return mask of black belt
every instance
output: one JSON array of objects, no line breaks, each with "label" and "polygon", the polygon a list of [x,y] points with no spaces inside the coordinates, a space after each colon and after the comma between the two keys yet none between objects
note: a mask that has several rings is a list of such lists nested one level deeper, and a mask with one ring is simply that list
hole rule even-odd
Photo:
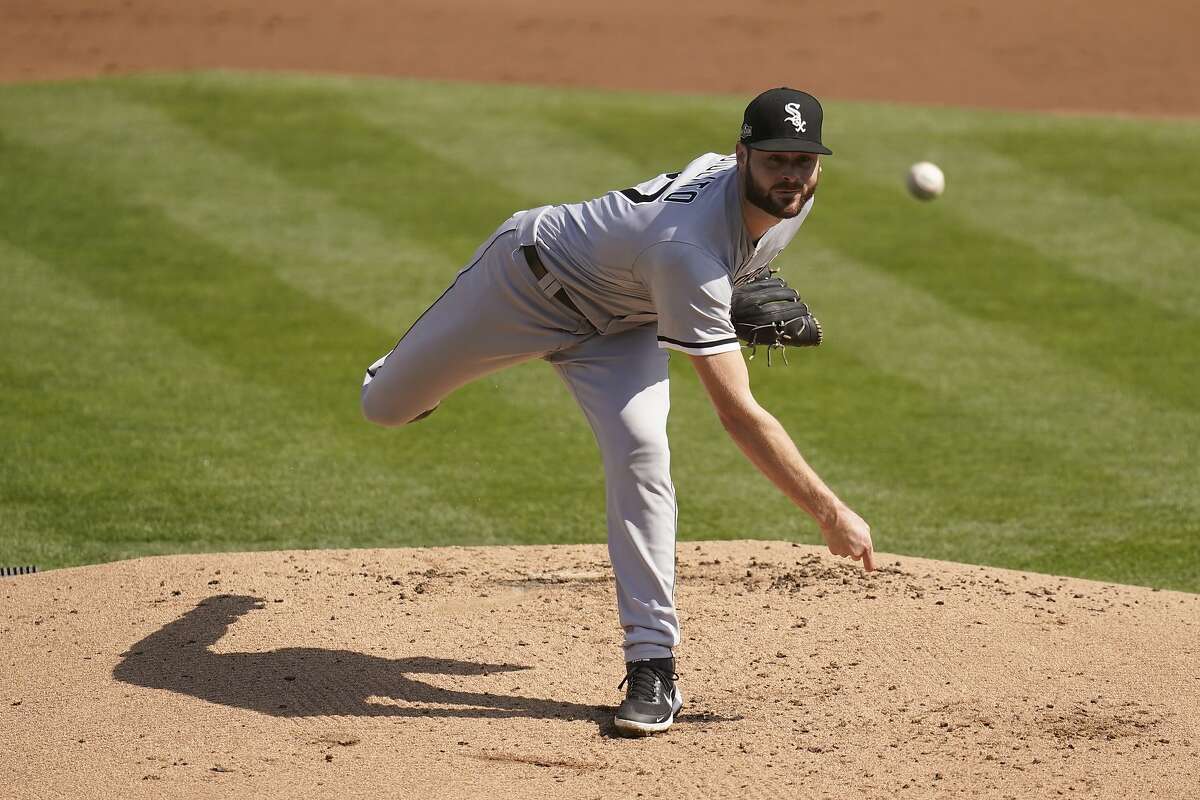
[{"label": "black belt", "polygon": [[[536,279],[540,281],[548,272],[541,260],[534,245],[523,245],[521,248],[528,264]],[[552,296],[565,306],[581,317],[584,316],[562,287]]]}]

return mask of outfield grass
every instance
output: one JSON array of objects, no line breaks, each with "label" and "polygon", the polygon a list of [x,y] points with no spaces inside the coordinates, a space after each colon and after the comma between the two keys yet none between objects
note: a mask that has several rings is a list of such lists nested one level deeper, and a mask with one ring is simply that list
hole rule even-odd
[{"label": "outfield grass", "polygon": [[[680,167],[697,152],[730,150],[745,99],[330,78],[207,74],[0,87],[0,563],[53,567],[156,553],[266,548],[603,541],[602,473],[591,433],[551,369],[532,362],[454,394],[431,420],[396,432],[371,427],[358,416],[358,387],[364,367],[389,348],[494,226],[519,207],[587,198]],[[830,483],[872,523],[880,550],[1200,592],[1200,377],[1200,280],[1197,276],[1200,123],[1016,114],[829,102],[825,131],[830,147],[817,209],[779,264],[822,317],[828,344],[793,355],[790,369],[752,362],[755,390]],[[815,527],[750,467],[723,434],[685,360],[676,358],[671,429],[682,539],[763,537],[819,542]],[[923,158],[943,165],[950,189],[936,204],[917,204],[902,193],[904,167]]]}]

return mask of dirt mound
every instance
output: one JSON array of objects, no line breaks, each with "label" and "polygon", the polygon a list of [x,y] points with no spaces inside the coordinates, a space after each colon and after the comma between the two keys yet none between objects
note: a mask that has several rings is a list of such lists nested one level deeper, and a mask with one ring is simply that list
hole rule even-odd
[{"label": "dirt mound", "polygon": [[733,6],[721,0],[658,4],[627,0],[592,5],[511,0],[345,0],[336,4],[311,0],[209,0],[187,3],[149,0],[0,0],[0,79],[17,80],[151,70],[225,67],[322,71],[543,84],[666,90],[753,92],[785,82],[812,90],[821,96],[966,105],[1196,115],[1200,107],[1200,50],[1193,45],[1200,26],[1200,5],[1184,0],[1152,0],[1134,5],[1107,0],[1046,3],[1034,0],[893,3],[882,0],[847,0],[830,4],[752,0]]},{"label": "dirt mound", "polygon": [[700,796],[987,797],[1077,796],[1188,798],[1200,797],[1200,596],[889,556],[870,577],[816,549],[783,543],[737,542],[680,545],[678,592],[685,640],[678,653],[685,710],[669,734],[641,741],[616,738],[609,722],[622,669],[609,564],[600,546],[322,551],[163,557],[0,579],[0,627],[5,645],[0,674],[0,739],[7,796],[175,797],[414,796],[696,797]]}]

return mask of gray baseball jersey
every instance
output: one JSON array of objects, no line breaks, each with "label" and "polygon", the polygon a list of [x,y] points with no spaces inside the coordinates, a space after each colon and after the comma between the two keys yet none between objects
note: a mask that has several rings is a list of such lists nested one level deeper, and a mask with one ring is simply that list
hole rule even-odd
[{"label": "gray baseball jersey", "polygon": [[692,161],[682,172],[664,174],[629,189],[613,191],[588,202],[533,209],[524,214],[519,226],[521,241],[535,240],[546,265],[599,333],[609,334],[656,322],[659,346],[700,355],[738,349],[739,345],[729,315],[732,284],[769,264],[792,239],[811,210],[813,199],[808,200],[797,217],[775,224],[756,245],[748,241],[742,216],[735,156],[709,153]]}]

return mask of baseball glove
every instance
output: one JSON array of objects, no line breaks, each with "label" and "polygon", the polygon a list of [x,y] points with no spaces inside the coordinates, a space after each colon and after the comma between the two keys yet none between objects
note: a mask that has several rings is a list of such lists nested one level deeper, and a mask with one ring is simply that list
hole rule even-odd
[{"label": "baseball glove", "polygon": [[[795,290],[788,286],[783,279],[767,273],[764,277],[733,287],[731,318],[738,337],[752,348],[750,359],[755,355],[757,346],[762,345],[768,347],[768,364],[770,364],[771,350],[788,346],[816,346],[821,343],[823,335],[820,324]],[[786,349],[783,357],[786,364]]]}]

